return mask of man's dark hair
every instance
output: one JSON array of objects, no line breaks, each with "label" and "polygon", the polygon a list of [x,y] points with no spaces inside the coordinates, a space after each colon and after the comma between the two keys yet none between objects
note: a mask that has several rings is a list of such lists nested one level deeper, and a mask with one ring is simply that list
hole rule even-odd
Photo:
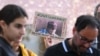
[{"label": "man's dark hair", "polygon": [[[27,15],[25,11],[19,6],[13,4],[9,4],[5,6],[1,9],[0,14],[0,20],[4,20],[7,25],[8,25],[12,22],[17,18],[22,17],[27,17]],[[0,26],[0,31],[2,31],[1,27]]]},{"label": "man's dark hair", "polygon": [[99,16],[98,13],[100,14],[100,12],[98,12],[98,10],[100,6],[100,4],[98,4],[95,9],[94,14],[94,15],[96,19],[99,24],[99,31],[100,29],[100,21],[99,17],[96,16]]},{"label": "man's dark hair", "polygon": [[95,9],[94,14],[95,18],[96,17],[98,12],[98,8],[100,7],[100,4],[98,4]]},{"label": "man's dark hair", "polygon": [[89,26],[94,28],[97,27],[97,29],[99,25],[96,19],[94,19],[96,18],[90,15],[82,15],[78,17],[76,21],[75,26],[78,32],[85,28],[85,27]]}]

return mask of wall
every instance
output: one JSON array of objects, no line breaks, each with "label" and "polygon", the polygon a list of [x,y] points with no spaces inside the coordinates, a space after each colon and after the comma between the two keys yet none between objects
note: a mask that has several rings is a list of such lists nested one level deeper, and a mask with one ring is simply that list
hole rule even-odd
[{"label": "wall", "polygon": [[69,37],[73,35],[71,33],[73,32],[70,31],[72,28],[76,19],[76,17],[77,17],[82,14],[93,14],[94,9],[96,5],[100,2],[100,0],[8,0],[10,1],[6,0],[0,0],[0,7],[1,9],[4,5],[9,4],[16,4],[22,6],[27,12],[29,16],[29,23],[32,24],[35,18],[34,19],[34,15],[35,11],[46,13],[55,15],[60,16],[67,18],[67,25],[68,23],[67,27],[68,25],[67,31],[67,35],[66,33],[67,37]]}]

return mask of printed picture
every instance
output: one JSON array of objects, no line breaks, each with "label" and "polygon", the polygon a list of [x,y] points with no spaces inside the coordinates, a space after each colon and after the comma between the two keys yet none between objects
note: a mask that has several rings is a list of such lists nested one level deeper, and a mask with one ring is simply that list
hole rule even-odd
[{"label": "printed picture", "polygon": [[36,32],[43,35],[51,35],[55,37],[63,36],[61,35],[66,32],[64,32],[65,25],[64,27],[66,20],[66,19],[61,17],[47,14],[36,12],[35,17],[35,32]]}]

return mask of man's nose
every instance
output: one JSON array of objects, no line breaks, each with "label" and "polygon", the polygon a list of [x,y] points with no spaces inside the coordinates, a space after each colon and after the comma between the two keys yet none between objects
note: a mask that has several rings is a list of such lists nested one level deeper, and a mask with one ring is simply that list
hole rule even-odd
[{"label": "man's nose", "polygon": [[20,32],[21,35],[24,35],[26,31],[25,28],[22,28]]}]

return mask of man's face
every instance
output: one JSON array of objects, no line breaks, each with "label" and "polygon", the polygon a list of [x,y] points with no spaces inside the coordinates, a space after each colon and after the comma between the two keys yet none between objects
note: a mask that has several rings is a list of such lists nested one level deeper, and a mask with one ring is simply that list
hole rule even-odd
[{"label": "man's face", "polygon": [[5,23],[4,22],[3,29],[3,36],[9,41],[14,41],[19,43],[20,41],[21,43],[22,38],[25,33],[25,27],[27,23],[27,18],[25,17],[19,17],[21,18],[17,18],[12,22],[8,25]]},{"label": "man's face", "polygon": [[86,28],[82,30],[79,32],[76,31],[76,33],[74,33],[74,38],[73,39],[74,41],[73,42],[74,44],[77,48],[79,52],[83,52],[87,50],[91,45],[91,44],[97,36],[98,34],[98,29],[96,28],[86,27]]}]

